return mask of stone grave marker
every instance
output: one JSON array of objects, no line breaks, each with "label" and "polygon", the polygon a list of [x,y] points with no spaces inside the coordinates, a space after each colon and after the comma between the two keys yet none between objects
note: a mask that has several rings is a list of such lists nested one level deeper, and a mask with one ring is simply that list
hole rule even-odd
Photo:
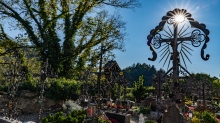
[{"label": "stone grave marker", "polygon": [[168,107],[168,108],[167,112],[164,113],[163,118],[163,123],[184,123],[184,119],[182,113],[181,115],[179,109],[175,106],[172,106]]}]

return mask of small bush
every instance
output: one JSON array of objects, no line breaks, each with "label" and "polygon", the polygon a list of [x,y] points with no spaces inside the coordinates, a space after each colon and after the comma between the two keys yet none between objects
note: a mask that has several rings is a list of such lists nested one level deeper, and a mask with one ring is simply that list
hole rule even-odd
[{"label": "small bush", "polygon": [[151,120],[147,120],[149,121],[145,121],[145,123],[156,123],[158,122]]},{"label": "small bush", "polygon": [[201,120],[195,116],[192,118],[192,123],[201,123]]},{"label": "small bush", "polygon": [[42,120],[42,123],[83,123],[86,117],[86,112],[82,110],[74,110],[74,111],[67,115],[66,115],[62,112],[58,112],[54,115],[51,115],[51,114],[46,117],[45,116]]},{"label": "small bush", "polygon": [[32,79],[34,80],[28,81],[24,81],[21,85],[21,87],[20,85],[18,89],[21,90],[28,90],[32,92],[37,92],[39,90],[37,84],[38,86],[38,80]]},{"label": "small bush", "polygon": [[193,116],[194,116],[200,119],[202,118],[202,113],[195,111],[193,112]]},{"label": "small bush", "polygon": [[212,115],[212,114],[206,111],[204,111],[202,115],[202,119],[203,119],[205,123],[218,123],[218,122]]},{"label": "small bush", "polygon": [[69,80],[62,78],[58,78],[60,79],[52,79],[48,82],[46,83],[45,96],[56,101],[59,100],[65,100],[70,98],[70,95],[74,94],[78,94],[80,90],[80,85],[81,87],[80,83],[74,80]]},{"label": "small bush", "polygon": [[132,93],[128,93],[127,92],[126,97],[128,100],[133,100],[134,102],[135,98],[134,95]]},{"label": "small bush", "polygon": [[140,113],[145,114],[150,114],[151,109],[149,108],[151,107],[140,107],[139,111],[139,115]]}]

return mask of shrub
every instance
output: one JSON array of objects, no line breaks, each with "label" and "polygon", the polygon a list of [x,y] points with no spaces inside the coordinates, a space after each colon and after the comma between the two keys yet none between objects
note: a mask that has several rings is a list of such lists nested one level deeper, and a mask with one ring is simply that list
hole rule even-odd
[{"label": "shrub", "polygon": [[134,102],[135,98],[134,95],[132,93],[128,93],[127,92],[126,97],[128,100],[133,100]]},{"label": "shrub", "polygon": [[195,116],[192,118],[192,123],[201,123],[200,119]]},{"label": "shrub", "polygon": [[45,116],[42,120],[42,123],[83,123],[86,117],[86,112],[82,110],[75,110],[70,113],[71,114],[66,115],[62,112],[58,112],[54,115],[51,115],[51,114],[46,117]]},{"label": "shrub", "polygon": [[139,113],[146,114],[150,114],[151,109],[149,108],[151,107],[141,107],[139,108],[139,112],[137,113],[141,114]]},{"label": "shrub", "polygon": [[33,79],[29,81],[24,81],[18,89],[21,90],[28,90],[32,92],[37,92],[39,87],[37,86],[38,84],[38,80],[34,79]]},{"label": "shrub", "polygon": [[0,91],[2,91],[7,92],[8,88],[8,86],[2,85],[0,85]]},{"label": "shrub", "polygon": [[60,79],[50,79],[50,81],[46,83],[45,96],[56,101],[59,100],[65,100],[70,98],[70,95],[74,94],[78,94],[80,90],[80,85],[81,87],[80,83],[74,80],[69,80],[62,78],[58,78]]},{"label": "shrub", "polygon": [[194,116],[200,119],[202,118],[202,113],[195,111],[193,112],[193,116]]},{"label": "shrub", "polygon": [[158,122],[151,120],[147,120],[149,121],[145,121],[145,123],[156,123]]},{"label": "shrub", "polygon": [[212,114],[206,111],[204,111],[202,115],[202,119],[203,119],[205,123],[218,123],[218,121],[211,115]]},{"label": "shrub", "polygon": [[134,112],[139,113],[140,109],[138,106],[133,106],[132,109]]},{"label": "shrub", "polygon": [[132,93],[138,102],[139,102],[145,98],[147,96],[146,93],[147,88],[144,86],[144,80],[143,75],[139,77],[139,80],[134,82],[133,85],[134,89],[133,87]]}]

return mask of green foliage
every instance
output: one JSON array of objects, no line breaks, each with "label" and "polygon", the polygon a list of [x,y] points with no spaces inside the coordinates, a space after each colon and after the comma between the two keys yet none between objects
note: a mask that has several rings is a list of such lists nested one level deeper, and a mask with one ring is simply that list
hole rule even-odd
[{"label": "green foliage", "polygon": [[152,108],[148,107],[141,106],[139,109],[138,114],[142,113],[143,114],[150,114],[151,109]]},{"label": "green foliage", "polygon": [[[125,22],[121,21],[121,16],[118,14],[111,15],[106,11],[102,9],[98,10],[95,8],[105,6],[103,5],[113,6],[117,8],[134,8],[139,6],[138,0],[131,0],[127,1],[121,0],[114,1],[114,0],[105,1],[101,0],[73,0],[69,1],[65,0],[42,0],[35,2],[27,0],[17,1],[6,0],[2,1],[2,0],[0,2],[1,9],[0,14],[0,23],[10,23],[7,28],[11,28],[17,30],[21,30],[27,35],[27,39],[37,48],[39,55],[40,59],[43,63],[49,57],[49,63],[57,74],[60,76],[68,78],[73,78],[78,73],[76,73],[79,69],[83,69],[86,61],[96,63],[100,55],[98,51],[93,47],[98,47],[102,42],[105,46],[106,51],[103,51],[104,54],[111,51],[115,49],[123,50],[123,44],[126,34],[124,31],[125,29]],[[60,36],[61,33],[64,37]]]},{"label": "green foliage", "polygon": [[154,93],[155,91],[155,87],[151,86],[147,86],[146,89],[147,93]]},{"label": "green foliage", "polygon": [[58,78],[60,79],[51,79],[45,84],[47,85],[45,91],[45,96],[51,99],[56,100],[64,100],[69,99],[71,94],[79,94],[80,85],[81,85],[80,83],[74,80],[71,80],[63,78]]},{"label": "green foliage", "polygon": [[139,77],[138,81],[135,81],[133,85],[133,89],[132,93],[136,99],[138,101],[142,100],[147,96],[146,91],[147,90],[145,86],[144,87],[144,82],[143,75]]},{"label": "green foliage", "polygon": [[145,121],[145,123],[156,123],[158,122],[151,120],[147,120],[149,121]]},{"label": "green foliage", "polygon": [[201,119],[200,119],[195,116],[192,118],[192,123],[201,123]]},{"label": "green foliage", "polygon": [[38,80],[34,79],[33,79],[29,81],[24,81],[18,89],[21,90],[28,90],[32,92],[37,92],[39,90],[38,85]]},{"label": "green foliage", "polygon": [[214,118],[210,112],[204,111],[202,114],[202,119],[203,119],[205,123],[218,123],[218,121]]},{"label": "green foliage", "polygon": [[194,111],[193,114],[192,122],[195,123],[202,123],[201,119],[202,120],[203,120],[204,123],[218,123],[218,122],[214,117],[211,112],[206,111],[202,112],[200,112]]},{"label": "green foliage", "polygon": [[111,121],[107,119],[104,119],[101,117],[98,118],[98,123],[111,123]]},{"label": "green foliage", "polygon": [[134,101],[135,99],[134,94],[133,96],[132,92],[128,93],[127,92],[126,97],[129,101],[130,100]]},{"label": "green foliage", "polygon": [[194,111],[193,113],[193,117],[194,116],[201,119],[202,117],[202,113],[200,112]]},{"label": "green foliage", "polygon": [[83,123],[86,117],[86,112],[83,110],[75,110],[73,111],[69,114],[66,115],[62,112],[58,112],[54,115],[51,115],[51,114],[46,117],[45,117],[42,119],[42,123]]},{"label": "green foliage", "polygon": [[156,73],[156,69],[153,64],[151,67],[151,65],[147,65],[146,63],[141,64],[139,63],[135,64],[132,64],[134,65],[127,67],[124,69],[123,70],[124,73],[127,78],[130,82],[134,82],[134,81],[139,79],[139,76],[143,75],[144,81],[144,85],[147,86],[151,86],[152,84],[151,80],[152,80],[153,77]]}]

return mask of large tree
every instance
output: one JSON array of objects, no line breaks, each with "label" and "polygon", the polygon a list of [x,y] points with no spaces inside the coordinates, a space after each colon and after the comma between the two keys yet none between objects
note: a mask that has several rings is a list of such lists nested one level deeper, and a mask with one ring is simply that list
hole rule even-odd
[{"label": "large tree", "polygon": [[125,30],[125,22],[122,21],[120,15],[116,13],[111,15],[105,10],[103,10],[105,5],[113,6],[117,8],[134,8],[139,6],[138,0],[0,0],[0,16],[1,20],[0,23],[8,22],[9,26],[15,29],[21,30],[35,47],[40,51],[39,54],[40,59],[44,62],[46,58],[49,58],[49,62],[54,69],[59,75],[64,77],[71,78],[78,68],[82,68],[86,61],[90,60],[96,62],[99,57],[100,53],[101,52],[97,52],[97,47],[101,44],[105,45],[105,49],[102,53],[116,49],[123,49],[123,42],[126,35]]}]

